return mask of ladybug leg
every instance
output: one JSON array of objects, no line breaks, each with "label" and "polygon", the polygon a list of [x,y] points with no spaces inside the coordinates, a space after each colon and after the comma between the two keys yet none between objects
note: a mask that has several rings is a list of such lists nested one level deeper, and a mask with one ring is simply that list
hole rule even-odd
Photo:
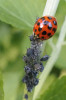
[{"label": "ladybug leg", "polygon": [[46,61],[50,58],[48,57],[50,56],[46,55],[44,56],[39,60],[42,61]]},{"label": "ladybug leg", "polygon": [[36,19],[36,23],[39,18],[38,16]]}]

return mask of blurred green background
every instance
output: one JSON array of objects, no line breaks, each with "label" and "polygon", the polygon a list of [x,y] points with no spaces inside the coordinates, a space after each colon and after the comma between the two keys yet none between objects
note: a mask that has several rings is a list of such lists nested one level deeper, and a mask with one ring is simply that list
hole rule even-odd
[{"label": "blurred green background", "polygon": [[[25,1],[17,0],[12,1],[10,0],[6,0],[6,2],[3,0],[2,1],[0,0],[0,68],[3,73],[2,78],[3,76],[3,82],[4,96],[4,100],[23,100],[24,89],[24,85],[21,81],[23,76],[24,76],[24,68],[25,64],[22,59],[26,52],[27,48],[31,47],[30,46],[29,36],[32,34],[32,28],[35,21],[37,17],[41,17],[44,9],[45,3],[46,5],[46,0],[40,0],[42,1],[36,0],[23,0]],[[42,95],[44,93],[49,86],[50,85],[60,76],[64,74],[65,76],[66,72],[66,45],[63,45],[59,56],[58,59],[55,64],[54,67],[51,72],[46,81],[44,89],[39,93]],[[58,28],[56,33],[53,38],[53,42],[55,45],[59,36],[60,31],[65,18],[66,12],[66,1],[64,0],[60,0],[60,2],[56,13],[55,16],[57,18],[58,24]],[[49,41],[48,39],[46,46],[46,51],[49,56],[51,53],[51,48],[48,42]],[[44,99],[39,99],[42,100]],[[22,5],[21,3],[22,1]],[[22,23],[21,21],[22,19]],[[48,81],[50,80],[50,82]],[[2,98],[1,100],[3,100]],[[49,82],[49,85],[48,83]]]}]

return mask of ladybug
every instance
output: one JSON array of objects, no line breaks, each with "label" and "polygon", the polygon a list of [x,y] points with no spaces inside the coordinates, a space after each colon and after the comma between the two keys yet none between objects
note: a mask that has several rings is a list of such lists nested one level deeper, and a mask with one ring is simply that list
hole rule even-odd
[{"label": "ladybug", "polygon": [[46,40],[53,36],[55,33],[57,29],[57,23],[56,18],[55,18],[52,16],[43,16],[45,17],[38,18],[35,23],[34,26],[33,30],[34,36],[40,39],[41,40]]}]

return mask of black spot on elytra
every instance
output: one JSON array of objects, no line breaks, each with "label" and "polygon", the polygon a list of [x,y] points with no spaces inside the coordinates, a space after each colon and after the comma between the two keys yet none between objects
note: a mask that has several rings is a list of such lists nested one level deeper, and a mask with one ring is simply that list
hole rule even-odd
[{"label": "black spot on elytra", "polygon": [[37,25],[39,26],[40,24],[38,21]]},{"label": "black spot on elytra", "polygon": [[46,25],[50,22],[46,21],[43,21],[45,22],[42,24]]},{"label": "black spot on elytra", "polygon": [[40,37],[43,39],[44,39],[44,37]]},{"label": "black spot on elytra", "polygon": [[48,33],[48,36],[51,36],[51,33]]},{"label": "black spot on elytra", "polygon": [[47,18],[51,20],[52,18],[53,17],[49,17]]},{"label": "black spot on elytra", "polygon": [[39,31],[41,31],[43,29],[39,27],[38,30]]},{"label": "black spot on elytra", "polygon": [[55,21],[53,21],[54,25],[57,25],[57,22]]},{"label": "black spot on elytra", "polygon": [[43,30],[42,35],[46,35],[46,31],[44,31]]},{"label": "black spot on elytra", "polygon": [[45,20],[45,17],[40,18],[43,20]]},{"label": "black spot on elytra", "polygon": [[53,31],[56,32],[56,28],[53,28]]},{"label": "black spot on elytra", "polygon": [[39,34],[36,35],[39,37]]},{"label": "black spot on elytra", "polygon": [[37,30],[38,29],[35,29],[35,33]]}]

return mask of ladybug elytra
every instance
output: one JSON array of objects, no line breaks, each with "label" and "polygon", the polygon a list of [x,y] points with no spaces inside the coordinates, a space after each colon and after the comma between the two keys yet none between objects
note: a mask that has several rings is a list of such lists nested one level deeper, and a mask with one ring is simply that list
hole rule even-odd
[{"label": "ladybug elytra", "polygon": [[34,35],[42,40],[46,40],[53,36],[55,33],[57,29],[57,23],[56,18],[55,18],[52,16],[46,16],[42,17],[38,19],[37,20],[34,25],[33,31]]}]

